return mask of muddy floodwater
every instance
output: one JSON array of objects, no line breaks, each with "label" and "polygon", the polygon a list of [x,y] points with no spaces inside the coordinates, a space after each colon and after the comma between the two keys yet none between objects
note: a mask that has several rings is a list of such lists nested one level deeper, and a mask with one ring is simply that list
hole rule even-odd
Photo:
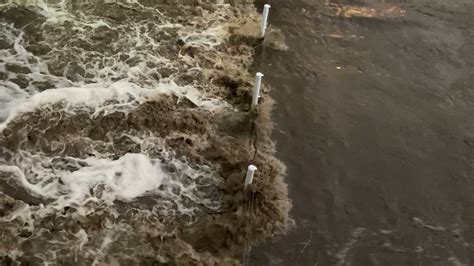
[{"label": "muddy floodwater", "polygon": [[[294,209],[290,213],[295,220],[295,228],[286,236],[277,238],[260,248],[253,249],[251,256],[252,265],[474,265],[474,259],[474,33],[474,2],[467,0],[394,0],[328,1],[306,0],[282,1],[270,0],[271,8],[270,25],[281,30],[288,47],[286,51],[265,46],[258,48],[254,68],[261,70],[272,88],[271,93],[277,104],[273,114],[277,125],[274,134],[277,143],[278,155],[288,166],[287,182]],[[264,1],[258,1],[260,8]]]},{"label": "muddy floodwater", "polygon": [[[290,206],[284,181],[285,167],[275,156],[275,148],[272,140],[271,99],[268,86],[263,85],[257,106],[251,107],[254,73],[249,72],[255,49],[261,42],[258,14],[253,1],[87,1],[0,1],[0,265],[239,265],[245,263],[250,247],[286,231],[289,224],[288,213]],[[248,166],[257,167],[253,182],[244,186]]]},{"label": "muddy floodwater", "polygon": [[[474,265],[474,1],[468,0],[134,0],[127,1],[21,0],[0,2],[0,265],[388,265]],[[265,74],[257,108],[250,108],[256,71]],[[260,13],[265,2],[271,5],[269,24],[265,39],[260,38]],[[258,167],[252,185],[243,187],[248,165]]]}]

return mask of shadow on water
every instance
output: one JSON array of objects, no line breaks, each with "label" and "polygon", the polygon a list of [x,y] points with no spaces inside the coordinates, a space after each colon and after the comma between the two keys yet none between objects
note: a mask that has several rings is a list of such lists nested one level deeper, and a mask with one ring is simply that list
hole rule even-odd
[{"label": "shadow on water", "polygon": [[[271,94],[277,103],[273,114],[277,125],[274,136],[278,144],[279,157],[288,165],[287,181],[293,204],[292,215],[297,225],[289,233],[253,250],[251,256],[251,265],[452,265],[474,263],[473,239],[474,205],[473,197],[474,156],[473,149],[474,124],[472,117],[474,56],[469,51],[474,49],[473,20],[474,5],[471,1],[458,0],[447,3],[443,1],[271,1],[270,25],[283,30],[289,48],[286,52],[263,46],[258,48],[253,69],[265,73],[264,81],[272,87]],[[264,2],[256,1],[260,11]]]}]

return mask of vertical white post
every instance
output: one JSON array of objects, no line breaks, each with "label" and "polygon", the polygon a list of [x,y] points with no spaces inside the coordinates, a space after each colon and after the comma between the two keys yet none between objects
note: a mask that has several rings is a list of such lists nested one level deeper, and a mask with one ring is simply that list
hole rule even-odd
[{"label": "vertical white post", "polygon": [[253,182],[253,178],[256,170],[257,170],[257,167],[253,165],[249,165],[248,168],[245,181],[245,188]]},{"label": "vertical white post", "polygon": [[263,74],[259,72],[257,72],[256,75],[255,84],[252,96],[252,101],[251,105],[252,109],[256,107],[258,103],[258,99],[260,96],[261,85]]},{"label": "vertical white post", "polygon": [[269,4],[265,4],[264,7],[262,16],[261,25],[261,37],[263,38],[265,36],[265,32],[267,27],[267,23],[269,11],[271,6]]}]

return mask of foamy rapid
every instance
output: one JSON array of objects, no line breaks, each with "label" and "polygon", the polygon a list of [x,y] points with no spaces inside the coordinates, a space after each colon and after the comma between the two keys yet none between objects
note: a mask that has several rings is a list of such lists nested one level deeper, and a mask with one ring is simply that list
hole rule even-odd
[{"label": "foamy rapid", "polygon": [[[36,179],[37,183],[31,183],[25,176],[24,172],[17,168],[19,175],[19,180],[23,186],[33,193],[40,196],[50,198],[58,198],[63,197],[69,200],[78,201],[82,202],[92,197],[110,201],[117,199],[124,200],[131,200],[149,191],[156,189],[162,182],[164,174],[158,162],[152,162],[147,156],[140,154],[127,154],[115,161],[111,161],[106,159],[97,159],[93,157],[77,162],[78,170],[74,171],[55,171],[55,180],[51,181],[47,171],[40,171],[37,175]],[[99,188],[102,191],[94,191]]]},{"label": "foamy rapid", "polygon": [[[283,231],[286,227],[289,206],[282,178],[285,170],[275,158],[270,136],[271,124],[268,119],[271,101],[264,97],[258,114],[249,110],[252,77],[248,72],[254,45],[259,42],[256,15],[252,1],[122,1],[53,1],[0,1],[0,235],[5,236],[0,247],[0,263],[23,262],[32,264],[89,265],[117,264],[128,265],[160,263],[171,264],[239,264],[238,258],[244,246]],[[242,189],[244,173],[249,162],[259,167],[256,184],[247,192]]]}]

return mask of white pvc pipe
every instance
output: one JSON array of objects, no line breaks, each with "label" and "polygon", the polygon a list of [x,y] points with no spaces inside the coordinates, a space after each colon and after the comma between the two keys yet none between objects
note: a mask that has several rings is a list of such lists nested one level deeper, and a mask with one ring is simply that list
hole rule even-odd
[{"label": "white pvc pipe", "polygon": [[257,72],[256,75],[255,84],[252,96],[252,102],[251,106],[252,108],[256,107],[258,103],[258,99],[260,96],[261,85],[263,74],[259,72]]},{"label": "white pvc pipe", "polygon": [[265,32],[267,28],[267,24],[269,12],[271,6],[269,4],[265,4],[264,7],[262,16],[261,25],[261,37],[263,37],[265,36]]},{"label": "white pvc pipe", "polygon": [[253,165],[249,165],[248,168],[245,181],[245,186],[243,187],[247,188],[248,185],[252,184],[254,175],[256,170],[257,170],[257,167]]}]

